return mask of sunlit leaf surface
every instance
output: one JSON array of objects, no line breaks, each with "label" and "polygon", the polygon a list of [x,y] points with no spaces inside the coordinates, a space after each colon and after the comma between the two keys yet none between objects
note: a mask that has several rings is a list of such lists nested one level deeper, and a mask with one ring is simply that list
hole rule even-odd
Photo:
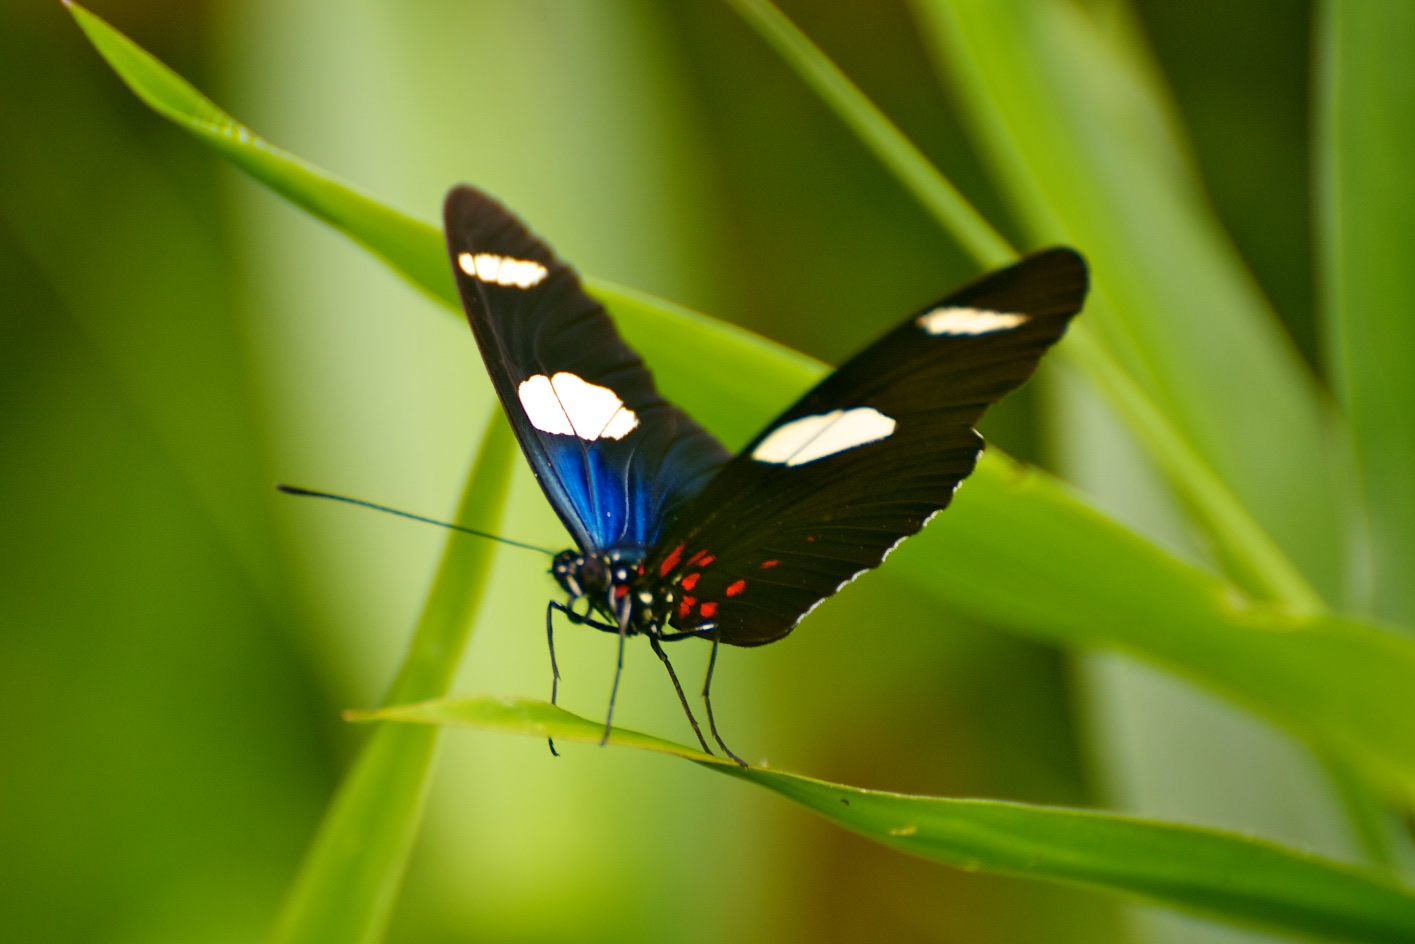
[{"label": "sunlit leaf surface", "polygon": [[[651,736],[616,728],[610,743],[677,755],[717,771],[765,786],[864,836],[913,855],[965,868],[1085,885],[1187,910],[1274,929],[1355,941],[1415,941],[1415,896],[1373,875],[1247,837],[1084,810],[1051,808],[995,801],[914,796],[859,789],[759,767],[743,769],[730,762]],[[598,744],[603,726],[538,701],[467,697],[350,714],[356,719],[457,726]]]},{"label": "sunlit leaf surface", "polygon": [[1383,617],[1409,624],[1415,615],[1415,493],[1411,486],[1411,471],[1415,466],[1415,343],[1415,269],[1409,256],[1415,243],[1415,190],[1409,182],[1415,143],[1415,6],[1395,0],[1371,0],[1361,3],[1321,3],[1322,71],[1319,93],[1321,125],[1319,194],[1328,348],[1338,390],[1351,423],[1364,494],[1371,545],[1370,607]]}]

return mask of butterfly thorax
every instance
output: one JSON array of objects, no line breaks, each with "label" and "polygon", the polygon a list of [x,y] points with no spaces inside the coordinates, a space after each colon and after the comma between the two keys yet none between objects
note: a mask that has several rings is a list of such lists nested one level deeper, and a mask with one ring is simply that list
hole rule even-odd
[{"label": "butterfly thorax", "polygon": [[672,588],[652,579],[643,570],[643,552],[614,550],[588,554],[572,548],[555,555],[551,572],[557,582],[573,601],[585,599],[591,609],[603,616],[616,626],[624,624],[626,636],[643,632],[658,633],[667,623],[677,596]]}]

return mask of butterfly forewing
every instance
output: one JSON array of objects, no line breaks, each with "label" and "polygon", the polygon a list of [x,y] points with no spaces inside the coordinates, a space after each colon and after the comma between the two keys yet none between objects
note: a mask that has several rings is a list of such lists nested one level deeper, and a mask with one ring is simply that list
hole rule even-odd
[{"label": "butterfly forewing", "polygon": [[678,510],[645,567],[679,588],[671,623],[681,631],[700,631],[733,645],[758,646],[786,635],[817,603],[871,567],[949,503],[956,488],[973,469],[983,443],[973,428],[987,407],[1024,382],[1082,304],[1087,288],[1087,271],[1078,253],[1054,248],[980,279],[920,312],[851,359],[765,428],[696,498]]},{"label": "butterfly forewing", "polygon": [[584,292],[575,273],[501,204],[471,187],[454,188],[444,205],[446,238],[461,299],[496,390],[522,448],[550,502],[582,550],[645,549],[653,544],[666,518],[699,490],[730,456],[716,440],[659,394],[645,365],[621,339],[604,309]]}]

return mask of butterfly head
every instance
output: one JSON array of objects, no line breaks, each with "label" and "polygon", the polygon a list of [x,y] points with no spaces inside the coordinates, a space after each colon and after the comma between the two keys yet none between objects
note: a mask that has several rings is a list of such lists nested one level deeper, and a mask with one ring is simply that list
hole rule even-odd
[{"label": "butterfly head", "polygon": [[586,599],[592,608],[616,623],[623,617],[627,624],[626,632],[631,635],[660,628],[666,623],[674,602],[673,589],[647,578],[640,556],[614,551],[587,554],[573,549],[560,552],[553,560],[551,572],[559,585],[573,600]]},{"label": "butterfly head", "polygon": [[557,554],[553,559],[551,573],[559,585],[573,599],[602,596],[608,585],[608,569],[605,562],[597,556],[585,555],[573,549],[567,549]]}]

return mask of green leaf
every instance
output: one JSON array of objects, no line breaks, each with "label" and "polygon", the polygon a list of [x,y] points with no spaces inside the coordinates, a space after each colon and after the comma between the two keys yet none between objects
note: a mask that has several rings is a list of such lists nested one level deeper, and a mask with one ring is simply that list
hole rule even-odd
[{"label": "green leaf", "polygon": [[1409,181],[1415,150],[1415,6],[1401,0],[1367,0],[1358,4],[1328,1],[1319,6],[1318,40],[1322,63],[1317,77],[1319,130],[1317,148],[1321,277],[1329,359],[1351,426],[1370,535],[1371,583],[1369,605],[1379,615],[1409,624],[1415,615],[1415,492],[1409,483],[1415,464],[1415,353],[1415,269],[1409,257],[1415,242],[1415,189]]},{"label": "green leaf", "polygon": [[429,294],[456,306],[456,294],[440,230],[380,203],[267,142],[220,109],[186,81],[97,16],[77,4],[63,1],[95,48],[136,95],[153,110],[201,139],[275,192],[354,239]]},{"label": "green leaf", "polygon": [[[418,828],[438,740],[436,729],[388,727],[376,730],[360,752],[334,796],[283,905],[271,938],[272,944],[311,944],[315,942],[375,942],[382,939]],[[448,538],[434,581],[402,667],[384,703],[397,704],[445,695],[456,670],[484,591],[496,547],[494,543],[453,534]],[[508,490],[516,444],[508,426],[498,413],[489,424],[463,494],[456,520],[462,526],[495,533]]]},{"label": "green leaf", "polygon": [[1316,386],[1209,208],[1167,104],[1157,92],[1153,73],[1139,67],[1140,46],[1115,42],[1081,4],[1012,0],[916,0],[919,19],[989,162],[1034,239],[1079,245],[1092,262],[1096,289],[1086,317],[1113,356],[1124,366],[1325,599],[1341,601],[1345,534],[1339,518],[1341,449],[1332,449],[1333,433]]},{"label": "green leaf", "polygon": [[[1415,724],[1410,723],[1410,692],[1415,691],[1415,644],[1383,627],[1318,612],[1300,613],[1253,603],[1217,577],[1181,561],[1094,511],[1058,481],[1036,470],[1022,470],[992,449],[949,511],[892,557],[887,571],[913,580],[921,589],[981,620],[1066,646],[1119,650],[1161,665],[1251,708],[1294,733],[1415,788]],[[785,404],[825,374],[825,366],[751,334],[610,283],[590,281],[591,288],[610,307],[627,337],[655,367],[664,391],[731,444],[742,444]],[[421,276],[446,265],[440,237],[434,227],[371,209],[375,204],[303,163],[269,161],[275,150],[248,133],[223,153],[245,168],[258,152],[261,172],[276,177],[279,191],[309,210],[299,195],[319,190],[335,208],[326,218],[351,220],[349,234],[365,245],[387,248],[407,243],[407,233],[417,231],[429,257],[403,273],[452,306],[450,278]],[[145,77],[145,71],[167,70],[151,58],[130,53],[110,60],[116,67],[140,72],[124,79],[135,87],[165,86],[181,80]],[[106,38],[99,50],[136,48],[89,14],[87,29]],[[394,219],[389,247],[374,220]],[[734,364],[729,376],[710,365]],[[188,100],[206,101],[190,90]]]},{"label": "green leaf", "polygon": [[920,202],[967,250],[984,268],[1000,267],[1012,261],[1017,253],[945,177],[936,172],[917,148],[893,127],[881,111],[826,57],[820,53],[772,3],[761,0],[729,0],[734,7],[815,90]]},{"label": "green leaf", "polygon": [[[1074,324],[1059,351],[1076,361],[1128,424],[1216,544],[1236,581],[1260,597],[1303,610],[1319,609],[1322,601],[1299,572],[1201,456],[1093,334],[1087,318]],[[731,0],[735,7],[840,117],[955,238],[984,266],[992,266],[1017,254],[882,113],[769,0]]]},{"label": "green leaf", "polygon": [[[759,767],[746,769],[668,741],[624,729],[614,729],[611,743],[677,755],[713,770],[766,787],[863,836],[912,855],[964,868],[1090,887],[1229,921],[1307,936],[1322,935],[1348,941],[1415,942],[1415,896],[1376,875],[1240,835],[1084,810],[1042,807],[1010,802],[914,796],[859,789]],[[453,725],[567,741],[599,742],[603,725],[535,700],[465,697],[347,714],[351,719],[393,721],[424,725]]]}]

